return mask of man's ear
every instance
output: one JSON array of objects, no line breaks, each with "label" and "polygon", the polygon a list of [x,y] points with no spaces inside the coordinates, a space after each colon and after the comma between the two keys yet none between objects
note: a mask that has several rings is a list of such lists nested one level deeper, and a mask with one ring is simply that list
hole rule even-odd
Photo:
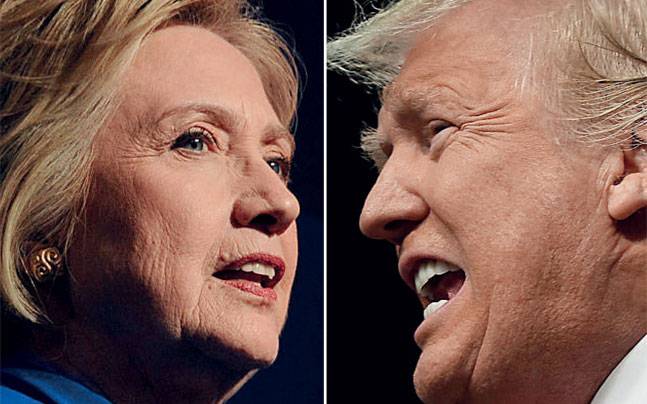
[{"label": "man's ear", "polygon": [[623,220],[629,217],[641,209],[647,207],[647,143],[640,140],[647,136],[647,131],[643,129],[640,134],[634,134],[634,138],[638,140],[638,146],[624,151],[624,171],[620,178],[610,186],[608,197],[608,211],[610,216],[616,220]]}]

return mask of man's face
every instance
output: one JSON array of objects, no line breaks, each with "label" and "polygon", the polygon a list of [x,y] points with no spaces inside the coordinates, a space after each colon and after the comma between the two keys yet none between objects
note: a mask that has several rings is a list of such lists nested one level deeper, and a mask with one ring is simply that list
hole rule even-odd
[{"label": "man's face", "polygon": [[[560,391],[575,372],[590,372],[590,385],[573,385],[574,390],[591,397],[606,374],[598,369],[595,361],[614,363],[619,359],[604,349],[605,342],[627,337],[616,333],[626,319],[619,308],[622,290],[632,291],[609,270],[623,249],[605,205],[605,184],[609,183],[603,152],[565,139],[569,138],[546,106],[543,86],[555,85],[533,67],[540,57],[531,51],[532,32],[524,14],[511,3],[475,2],[446,16],[441,22],[419,36],[398,77],[385,92],[378,128],[388,159],[363,209],[360,226],[367,236],[389,240],[397,246],[401,277],[414,288],[416,275],[420,287],[430,277],[418,275],[421,266],[433,267],[439,262],[449,263],[460,271],[434,277],[425,289],[426,301],[449,300],[444,306],[436,302],[414,335],[422,352],[414,377],[417,393],[427,402],[475,401],[480,402],[534,402],[543,398],[569,402],[581,397]],[[591,346],[597,346],[598,357],[590,358]]]}]

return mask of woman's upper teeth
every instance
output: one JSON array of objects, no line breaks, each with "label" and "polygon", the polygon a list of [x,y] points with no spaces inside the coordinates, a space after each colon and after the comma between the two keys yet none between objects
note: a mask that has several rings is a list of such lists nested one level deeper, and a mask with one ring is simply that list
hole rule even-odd
[{"label": "woman's upper teeth", "polygon": [[429,260],[421,263],[414,277],[414,281],[417,293],[422,296],[426,295],[423,288],[434,276],[438,276],[450,272],[462,271],[460,268],[443,261]]},{"label": "woman's upper teeth", "polygon": [[239,268],[234,268],[240,270],[244,272],[249,272],[269,277],[270,280],[274,278],[276,271],[273,266],[258,262],[251,262],[243,265]]}]

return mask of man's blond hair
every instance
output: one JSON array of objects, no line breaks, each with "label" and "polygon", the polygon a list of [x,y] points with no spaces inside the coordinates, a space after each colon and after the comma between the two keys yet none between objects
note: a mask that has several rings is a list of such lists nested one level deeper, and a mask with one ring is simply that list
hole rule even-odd
[{"label": "man's blond hair", "polygon": [[[536,51],[548,56],[544,63],[551,64],[556,84],[548,91],[550,102],[557,105],[576,137],[592,144],[617,145],[632,147],[647,143],[646,139],[635,136],[641,126],[647,123],[647,2],[643,0],[572,0],[563,2],[543,23],[545,41],[538,41],[530,46],[544,47]],[[355,25],[332,40],[327,47],[329,68],[347,75],[356,82],[366,85],[379,91],[392,81],[398,73],[417,34],[431,26],[450,11],[473,0],[401,0],[393,2],[369,18],[363,18],[361,13]]]}]

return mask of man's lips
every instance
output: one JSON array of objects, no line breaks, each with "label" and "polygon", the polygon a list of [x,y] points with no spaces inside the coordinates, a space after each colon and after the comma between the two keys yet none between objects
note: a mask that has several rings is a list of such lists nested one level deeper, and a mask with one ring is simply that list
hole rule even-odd
[{"label": "man's lips", "polygon": [[414,252],[409,249],[405,252],[401,251],[398,264],[398,269],[401,277],[404,281],[412,290],[416,291],[415,277],[420,268],[420,266],[426,262],[445,262],[460,268],[460,266],[453,264],[451,260],[436,254],[430,254],[418,252]]},{"label": "man's lips", "polygon": [[281,258],[267,253],[253,253],[242,257],[226,264],[216,271],[213,276],[223,281],[229,285],[249,293],[274,300],[277,298],[274,288],[280,281],[284,275],[285,271],[285,263]]},{"label": "man's lips", "polygon": [[401,276],[409,286],[417,293],[424,308],[424,317],[426,318],[451,300],[459,293],[465,281],[466,275],[463,269],[445,260],[435,257],[410,257],[402,256],[399,267]]}]

